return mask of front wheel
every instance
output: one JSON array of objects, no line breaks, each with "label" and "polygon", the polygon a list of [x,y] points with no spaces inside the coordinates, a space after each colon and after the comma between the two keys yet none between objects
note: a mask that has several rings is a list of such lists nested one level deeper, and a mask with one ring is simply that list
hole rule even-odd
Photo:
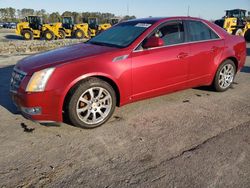
[{"label": "front wheel", "polygon": [[233,83],[235,77],[236,71],[236,67],[233,61],[231,60],[226,60],[220,65],[217,71],[215,76],[213,85],[216,91],[221,92],[225,91],[229,88],[230,88]]},{"label": "front wheel", "polygon": [[22,33],[24,39],[27,40],[33,40],[33,33],[32,32],[28,30],[24,30]]},{"label": "front wheel", "polygon": [[46,40],[50,41],[55,39],[55,36],[53,32],[49,30],[47,30],[46,32],[45,30],[44,36]]},{"label": "front wheel", "polygon": [[78,85],[74,90],[69,98],[67,109],[67,114],[72,124],[79,127],[84,128],[94,128],[99,126],[105,123],[112,115],[115,109],[116,105],[116,95],[114,89],[106,82],[102,80],[96,78],[92,78]]},{"label": "front wheel", "polygon": [[78,39],[83,39],[84,37],[85,36],[83,31],[79,29],[75,31],[75,37]]}]

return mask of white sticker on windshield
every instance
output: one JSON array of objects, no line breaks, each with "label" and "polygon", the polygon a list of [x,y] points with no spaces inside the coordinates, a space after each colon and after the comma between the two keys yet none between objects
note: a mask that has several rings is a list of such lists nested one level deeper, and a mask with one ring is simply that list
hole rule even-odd
[{"label": "white sticker on windshield", "polygon": [[139,23],[134,26],[136,27],[142,27],[147,28],[151,26],[152,24],[143,23]]}]

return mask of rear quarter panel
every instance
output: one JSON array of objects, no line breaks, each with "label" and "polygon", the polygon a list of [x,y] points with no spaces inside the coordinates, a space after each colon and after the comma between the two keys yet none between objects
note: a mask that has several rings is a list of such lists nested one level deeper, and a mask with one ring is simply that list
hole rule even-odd
[{"label": "rear quarter panel", "polygon": [[246,43],[244,38],[240,36],[230,35],[229,34],[226,38],[225,43],[225,50],[223,55],[223,59],[235,58],[237,61],[238,62],[237,71],[241,71],[239,70],[244,66],[246,59]]}]

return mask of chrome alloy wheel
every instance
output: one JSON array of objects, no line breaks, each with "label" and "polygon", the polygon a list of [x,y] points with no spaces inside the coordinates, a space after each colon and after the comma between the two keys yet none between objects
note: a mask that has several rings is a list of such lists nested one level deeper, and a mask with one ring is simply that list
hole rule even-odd
[{"label": "chrome alloy wheel", "polygon": [[233,81],[234,80],[235,72],[234,67],[230,64],[226,64],[221,70],[219,74],[219,84],[222,89],[225,89],[229,87]]},{"label": "chrome alloy wheel", "polygon": [[105,119],[108,115],[109,114],[112,107],[112,98],[110,93],[105,89],[101,87],[92,87],[85,91],[80,97],[77,102],[76,110],[78,118],[85,123],[90,125],[97,124],[105,120]]}]

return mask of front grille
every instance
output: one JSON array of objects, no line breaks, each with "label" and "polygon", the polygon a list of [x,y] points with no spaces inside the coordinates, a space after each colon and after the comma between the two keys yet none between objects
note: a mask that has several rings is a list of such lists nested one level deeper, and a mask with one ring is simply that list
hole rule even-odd
[{"label": "front grille", "polygon": [[14,68],[14,71],[13,69],[10,85],[10,90],[14,92],[16,92],[20,86],[20,85],[22,81],[26,75],[27,74]]}]

